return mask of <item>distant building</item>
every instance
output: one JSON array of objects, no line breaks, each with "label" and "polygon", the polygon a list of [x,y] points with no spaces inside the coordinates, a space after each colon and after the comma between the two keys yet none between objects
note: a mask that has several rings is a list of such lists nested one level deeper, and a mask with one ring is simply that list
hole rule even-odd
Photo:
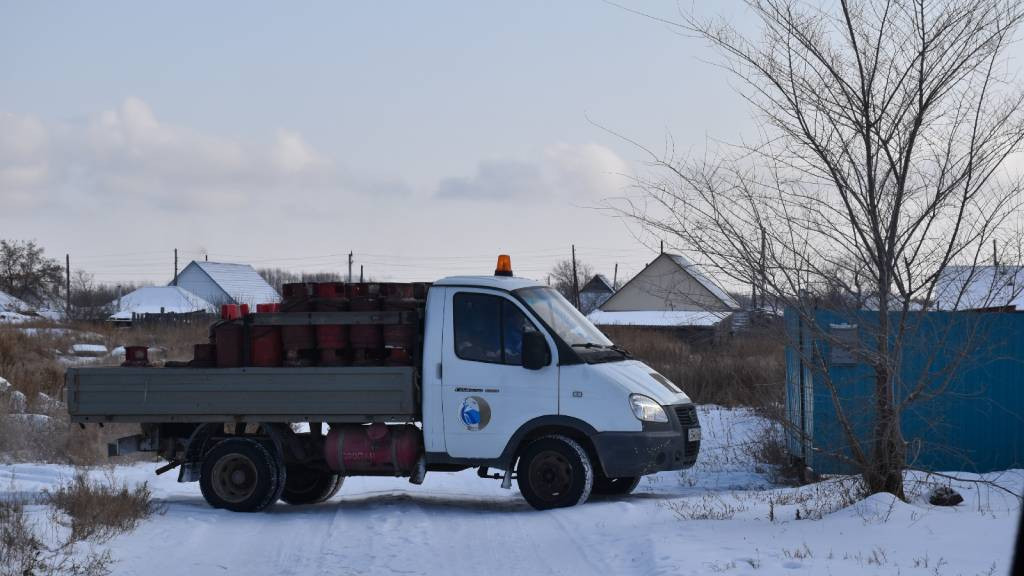
[{"label": "distant building", "polygon": [[1024,266],[977,266],[953,265],[945,268],[936,283],[933,300],[934,308],[940,310],[970,310],[987,309],[1024,310]]},{"label": "distant building", "polygon": [[255,304],[280,302],[280,296],[250,265],[199,261],[191,261],[169,285],[182,288],[215,306],[226,304],[247,304],[254,308]]},{"label": "distant building", "polygon": [[172,286],[148,286],[143,287],[123,296],[108,305],[110,309],[115,311],[107,320],[118,323],[130,323],[136,315],[145,314],[174,314],[215,313],[215,308],[211,303],[180,287]]},{"label": "distant building", "polygon": [[597,274],[588,281],[580,291],[579,295],[581,312],[588,314],[600,306],[611,297],[614,292],[614,288],[603,275]]},{"label": "distant building", "polygon": [[628,326],[673,329],[685,329],[690,328],[707,331],[716,327],[740,309],[740,305],[706,273],[695,264],[681,255],[662,253],[587,316],[597,326]]}]

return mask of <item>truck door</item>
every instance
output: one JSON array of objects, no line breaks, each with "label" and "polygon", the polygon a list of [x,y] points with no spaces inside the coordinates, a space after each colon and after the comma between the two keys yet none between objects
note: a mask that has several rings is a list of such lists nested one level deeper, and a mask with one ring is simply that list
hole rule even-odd
[{"label": "truck door", "polygon": [[537,416],[558,414],[558,376],[556,351],[550,337],[545,335],[551,355],[551,362],[537,371],[522,367],[522,342],[525,331],[538,331],[538,325],[521,305],[505,293],[476,288],[449,288],[445,310],[442,390],[446,452],[452,457],[479,458],[494,458],[499,456],[513,433],[524,423]]}]

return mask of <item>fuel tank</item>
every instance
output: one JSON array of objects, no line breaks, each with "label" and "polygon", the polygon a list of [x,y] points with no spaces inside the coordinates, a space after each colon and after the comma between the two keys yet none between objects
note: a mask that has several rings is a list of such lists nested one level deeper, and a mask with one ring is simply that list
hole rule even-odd
[{"label": "fuel tank", "polygon": [[369,425],[347,424],[331,426],[324,445],[324,455],[329,467],[340,474],[348,476],[368,475],[391,476],[412,476],[423,453],[423,442],[421,430],[414,425],[374,423]]}]

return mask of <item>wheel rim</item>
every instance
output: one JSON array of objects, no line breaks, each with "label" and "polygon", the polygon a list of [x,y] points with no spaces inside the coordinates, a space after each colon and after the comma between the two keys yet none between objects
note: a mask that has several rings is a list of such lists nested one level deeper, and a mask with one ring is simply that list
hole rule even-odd
[{"label": "wheel rim", "polygon": [[530,464],[529,473],[530,486],[539,497],[546,501],[556,500],[568,492],[571,488],[573,477],[572,467],[568,460],[558,452],[546,451],[537,455]]},{"label": "wheel rim", "polygon": [[218,460],[215,465],[212,472],[212,486],[218,497],[229,503],[240,503],[253,495],[257,487],[258,473],[255,463],[246,456],[239,454],[230,454]]}]

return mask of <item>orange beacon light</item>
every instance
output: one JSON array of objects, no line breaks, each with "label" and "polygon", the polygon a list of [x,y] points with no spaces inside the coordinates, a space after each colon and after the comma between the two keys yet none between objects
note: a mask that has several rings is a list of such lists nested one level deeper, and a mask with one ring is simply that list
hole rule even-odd
[{"label": "orange beacon light", "polygon": [[502,276],[509,277],[513,276],[510,257],[511,256],[503,254],[498,256],[497,265],[494,274],[496,276]]}]

